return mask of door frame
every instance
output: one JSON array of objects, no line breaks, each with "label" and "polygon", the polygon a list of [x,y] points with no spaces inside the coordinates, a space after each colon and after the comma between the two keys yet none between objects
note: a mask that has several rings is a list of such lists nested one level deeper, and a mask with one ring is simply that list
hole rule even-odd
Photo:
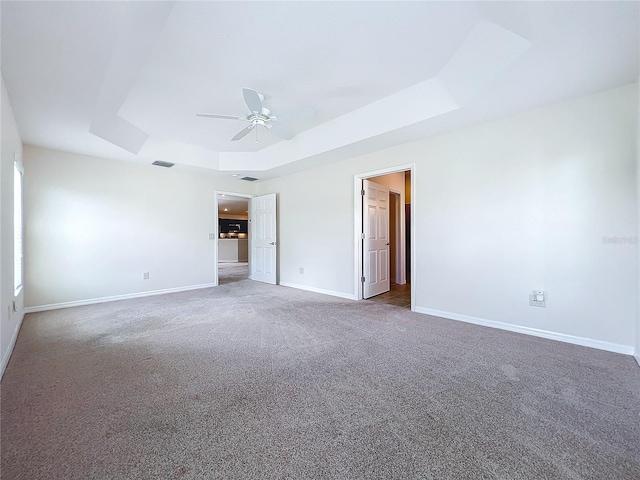
[{"label": "door frame", "polygon": [[[257,195],[218,190],[214,190],[214,214],[215,212],[214,220],[215,234],[214,257],[214,286],[219,286],[218,257],[219,259],[218,250],[218,242],[219,238],[218,229],[219,222],[218,207],[219,209],[218,200],[218,195],[224,195],[242,198],[246,198],[250,206],[250,199]],[[251,254],[250,256],[251,243],[250,232],[247,237],[248,239],[249,257],[248,255],[249,270],[250,272],[251,264]],[[249,221],[249,228],[251,228]]]},{"label": "door frame", "polygon": [[[363,286],[360,280],[362,275],[363,267],[362,251],[363,252],[361,233],[363,227],[362,214],[363,216],[361,189],[362,191],[362,180],[389,174],[410,171],[411,175],[410,190],[411,188],[411,202],[410,223],[412,226],[410,234],[410,243],[412,247],[415,245],[415,199],[416,163],[410,163],[387,168],[355,174],[354,177],[354,250],[356,254],[354,264],[354,289],[356,300],[363,300]],[[410,260],[411,264],[411,311],[415,311],[416,267],[416,251],[413,247]]]},{"label": "door frame", "polygon": [[[403,258],[402,253],[405,250],[403,242],[402,229],[402,224],[401,220],[405,213],[401,211],[401,199],[405,198],[404,194],[393,189],[389,189],[389,196],[395,196],[395,207],[394,211],[395,221],[393,225],[390,224],[390,238],[393,236],[395,248],[393,254],[396,260],[396,267],[393,273],[396,284],[406,284],[406,277],[405,258]],[[388,203],[391,207],[391,202]],[[389,210],[391,213],[391,208]]]}]

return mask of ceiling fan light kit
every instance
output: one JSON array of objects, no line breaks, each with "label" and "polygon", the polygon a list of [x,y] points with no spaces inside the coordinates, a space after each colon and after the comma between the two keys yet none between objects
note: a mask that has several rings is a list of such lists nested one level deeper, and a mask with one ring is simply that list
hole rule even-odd
[{"label": "ceiling fan light kit", "polygon": [[258,143],[258,130],[255,126],[262,126],[281,139],[288,140],[292,139],[295,135],[293,130],[280,124],[272,123],[278,121],[278,117],[263,105],[264,96],[256,91],[248,88],[243,88],[243,96],[249,112],[245,117],[238,116],[203,113],[196,114],[196,116],[219,119],[245,121],[251,123],[233,137],[230,141],[237,141],[248,135],[251,131],[255,129],[256,135],[256,143]]}]

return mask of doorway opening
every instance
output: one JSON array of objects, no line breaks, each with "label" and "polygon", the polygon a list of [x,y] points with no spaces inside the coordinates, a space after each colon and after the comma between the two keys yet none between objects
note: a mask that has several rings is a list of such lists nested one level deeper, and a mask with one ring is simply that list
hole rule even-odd
[{"label": "doorway opening", "polygon": [[217,260],[216,269],[217,284],[222,285],[237,282],[249,278],[250,267],[249,260],[249,203],[250,195],[222,192],[218,192],[216,196],[217,227],[216,250],[216,256]]},{"label": "doorway opening", "polygon": [[356,246],[355,279],[357,298],[395,305],[414,310],[415,304],[414,258],[411,254],[411,246],[413,242],[412,226],[413,214],[412,204],[415,164],[410,164],[361,174],[355,176],[355,236]]}]

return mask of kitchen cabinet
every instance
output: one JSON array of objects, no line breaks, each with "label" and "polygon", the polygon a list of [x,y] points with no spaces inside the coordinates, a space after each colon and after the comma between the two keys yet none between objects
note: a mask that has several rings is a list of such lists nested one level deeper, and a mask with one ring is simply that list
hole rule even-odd
[{"label": "kitchen cabinet", "polygon": [[234,219],[219,219],[219,233],[248,233],[248,220]]},{"label": "kitchen cabinet", "polygon": [[218,262],[248,262],[248,239],[228,238],[220,238],[218,241]]}]

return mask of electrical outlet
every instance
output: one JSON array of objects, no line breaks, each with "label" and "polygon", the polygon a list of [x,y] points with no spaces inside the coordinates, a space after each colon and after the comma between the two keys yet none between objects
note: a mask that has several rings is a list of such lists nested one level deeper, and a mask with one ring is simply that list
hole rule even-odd
[{"label": "electrical outlet", "polygon": [[214,240],[218,237],[215,236],[217,235],[213,233],[209,233],[209,240]]},{"label": "electrical outlet", "polygon": [[143,274],[143,278],[144,280],[148,280],[149,278],[149,272],[144,272]]},{"label": "electrical outlet", "polygon": [[529,296],[529,302],[530,306],[546,307],[546,302],[547,296],[545,291],[541,291],[535,290]]},{"label": "electrical outlet", "polygon": [[7,310],[8,314],[7,319],[10,319],[11,317],[11,306],[7,306]]},{"label": "electrical outlet", "polygon": [[299,274],[304,274],[304,269],[303,267],[299,267]]}]

